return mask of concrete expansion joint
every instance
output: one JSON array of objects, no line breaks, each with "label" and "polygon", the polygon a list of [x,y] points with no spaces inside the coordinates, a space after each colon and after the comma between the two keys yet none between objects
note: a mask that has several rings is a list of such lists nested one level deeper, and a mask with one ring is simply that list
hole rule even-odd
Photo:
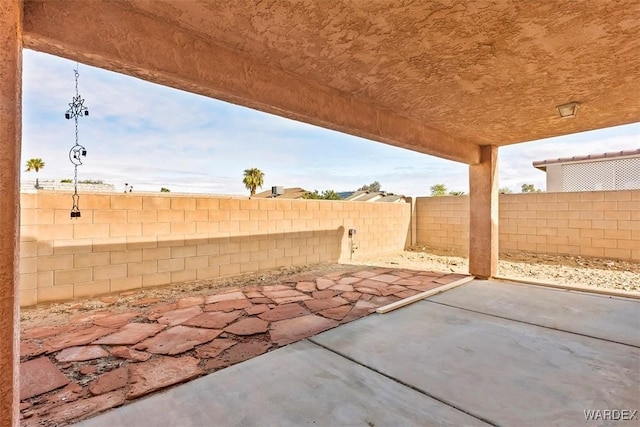
[{"label": "concrete expansion joint", "polygon": [[461,408],[450,402],[427,392],[424,390],[390,375],[360,361],[318,342],[311,337],[306,340],[330,352],[362,367],[378,374],[388,379],[413,390],[421,394],[437,401],[474,418],[493,426],[497,426],[498,424],[483,417]]}]

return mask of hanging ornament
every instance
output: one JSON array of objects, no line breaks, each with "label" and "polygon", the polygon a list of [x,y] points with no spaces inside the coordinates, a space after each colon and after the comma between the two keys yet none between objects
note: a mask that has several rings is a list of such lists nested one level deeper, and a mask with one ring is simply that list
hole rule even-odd
[{"label": "hanging ornament", "polygon": [[79,197],[77,189],[78,184],[77,171],[79,165],[82,165],[82,158],[86,156],[87,152],[85,148],[79,144],[78,131],[78,118],[84,116],[88,116],[89,114],[88,108],[84,106],[84,99],[78,94],[78,81],[79,75],[77,67],[74,71],[75,77],[75,90],[76,94],[73,98],[72,102],[68,104],[69,108],[65,114],[65,119],[74,119],[75,125],[75,144],[71,149],[69,153],[69,158],[74,167],[74,193],[72,197],[73,203],[70,216],[73,218],[78,218],[82,216],[79,209]]}]

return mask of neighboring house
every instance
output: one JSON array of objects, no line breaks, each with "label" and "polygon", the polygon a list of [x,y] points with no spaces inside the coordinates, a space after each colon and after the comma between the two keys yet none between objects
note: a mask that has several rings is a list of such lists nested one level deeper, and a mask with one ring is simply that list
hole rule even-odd
[{"label": "neighboring house", "polygon": [[273,193],[273,189],[261,192],[254,195],[253,198],[273,198],[275,197],[281,199],[302,199],[304,195],[307,191],[301,188],[297,187],[295,188],[286,188],[282,189],[281,194],[274,196]]},{"label": "neighboring house", "polygon": [[395,195],[391,193],[379,192],[360,191],[356,191],[348,197],[343,200],[348,201],[373,202],[401,203],[407,202],[407,197],[400,195]]},{"label": "neighboring house", "polygon": [[533,162],[534,167],[546,172],[547,192],[563,192],[586,191],[613,190],[640,189],[640,149],[565,158],[552,159]]},{"label": "neighboring house", "polygon": [[[21,180],[21,192],[34,192],[38,190],[69,191],[74,191],[74,183],[64,183],[54,180],[39,180],[38,187],[37,189],[35,180]],[[116,192],[116,187],[112,184],[96,184],[78,183],[78,190],[85,192]]]}]

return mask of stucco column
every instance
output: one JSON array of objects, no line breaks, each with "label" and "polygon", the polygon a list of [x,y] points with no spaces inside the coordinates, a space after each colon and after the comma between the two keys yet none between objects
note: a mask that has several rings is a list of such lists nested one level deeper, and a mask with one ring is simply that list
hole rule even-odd
[{"label": "stucco column", "polygon": [[488,278],[493,276],[497,273],[498,261],[498,245],[499,241],[498,212],[499,207],[498,198],[498,146],[481,146],[481,163],[469,166],[470,196],[470,214],[469,273],[480,278]]},{"label": "stucco column", "polygon": [[22,23],[22,2],[18,0],[1,0],[0,5],[0,426],[18,426],[19,392],[19,328],[18,270],[19,254],[19,177],[21,134],[22,47],[21,43]]}]

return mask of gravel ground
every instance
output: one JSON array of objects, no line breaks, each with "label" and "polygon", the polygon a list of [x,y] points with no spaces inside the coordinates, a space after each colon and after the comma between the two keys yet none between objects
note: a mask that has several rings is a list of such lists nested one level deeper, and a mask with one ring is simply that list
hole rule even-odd
[{"label": "gravel ground", "polygon": [[[555,256],[525,253],[512,254],[506,253],[500,255],[498,275],[502,277],[524,279],[536,279],[551,283],[590,286],[613,289],[631,292],[640,292],[640,264],[613,260],[567,256]],[[413,246],[406,251],[399,253],[376,258],[359,260],[352,263],[357,264],[420,269],[448,272],[468,273],[468,259],[458,254],[449,253],[422,246]]]}]

